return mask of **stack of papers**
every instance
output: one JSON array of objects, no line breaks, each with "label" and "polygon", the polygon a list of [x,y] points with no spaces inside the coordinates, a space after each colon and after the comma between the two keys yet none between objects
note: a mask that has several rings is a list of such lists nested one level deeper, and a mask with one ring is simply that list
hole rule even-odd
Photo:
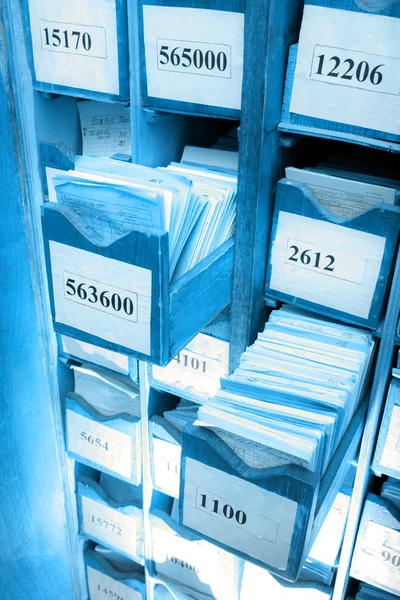
[{"label": "stack of papers", "polygon": [[124,413],[137,417],[141,416],[140,405],[139,389],[131,382],[116,375],[84,365],[80,366],[72,365],[74,376],[74,392],[82,397],[94,408],[103,415],[108,416],[113,416]]},{"label": "stack of papers", "polygon": [[94,548],[94,551],[100,556],[107,560],[108,562],[113,568],[121,573],[127,574],[134,573],[137,575],[142,573],[142,568],[138,564],[126,557],[116,552],[116,551],[97,544]]},{"label": "stack of papers", "polygon": [[107,245],[138,227],[148,230],[165,231],[169,233],[170,274],[172,279],[177,279],[233,235],[236,210],[237,175],[230,171],[215,170],[209,167],[193,166],[173,162],[168,168],[150,168],[108,158],[81,156],[76,158],[75,171],[60,172],[52,176],[57,202],[72,209],[80,217],[80,227],[91,240],[100,245]]},{"label": "stack of papers", "polygon": [[272,311],[264,330],[253,345],[242,356],[239,366],[229,378],[221,380],[221,389],[216,396],[199,408],[197,424],[220,429],[268,448],[272,466],[295,464],[320,474],[325,471],[348,426],[364,392],[374,347],[374,340],[369,332],[324,318],[318,318],[310,313],[283,305],[281,309]]},{"label": "stack of papers", "polygon": [[367,584],[361,583],[359,590],[356,596],[355,600],[396,600],[397,596],[385,591]]},{"label": "stack of papers", "polygon": [[[347,219],[359,216],[374,207],[382,203],[394,205],[400,202],[400,184],[396,170],[388,168],[389,160],[386,165],[379,165],[379,157],[371,159],[373,155],[356,156],[350,155],[341,156],[330,156],[327,161],[319,164],[315,167],[303,169],[288,167],[285,172],[287,178],[307,185],[324,207],[338,216]],[[369,174],[372,172],[379,173],[378,177]]]}]

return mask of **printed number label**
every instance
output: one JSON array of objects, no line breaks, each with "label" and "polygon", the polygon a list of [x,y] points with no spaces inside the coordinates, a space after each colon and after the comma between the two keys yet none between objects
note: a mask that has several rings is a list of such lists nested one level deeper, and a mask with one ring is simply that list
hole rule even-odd
[{"label": "printed number label", "polygon": [[85,442],[86,442],[90,445],[97,447],[95,448],[103,449],[106,451],[110,450],[109,449],[109,441],[105,439],[97,437],[95,437],[95,435],[85,431],[81,431],[80,434],[80,439]]},{"label": "printed number label", "polygon": [[142,600],[143,598],[142,594],[128,587],[124,584],[101,572],[89,566],[87,568],[89,594],[90,600],[105,600],[106,598],[114,600]]},{"label": "printed number label", "polygon": [[168,561],[169,561],[175,565],[176,565],[188,570],[188,571],[192,571],[196,573],[199,573],[199,569],[185,561],[174,556],[171,556],[167,553],[166,557]]},{"label": "printed number label", "polygon": [[82,25],[67,23],[60,23],[40,20],[42,49],[52,51],[107,59],[106,40],[106,31],[104,27],[95,27],[88,25]]},{"label": "printed number label", "polygon": [[287,245],[285,261],[286,263],[326,275],[350,281],[361,284],[363,281],[366,263],[365,258],[345,254],[331,249],[326,249],[318,245],[289,238],[287,241]]},{"label": "printed number label", "polygon": [[234,520],[239,525],[244,525],[247,520],[247,514],[242,510],[235,510],[230,504],[221,502],[221,499],[215,499],[206,493],[200,493],[198,488],[197,500],[196,503],[197,508],[208,510],[217,516],[223,519]]},{"label": "printed number label", "polygon": [[97,591],[100,592],[106,596],[106,597],[111,598],[114,600],[124,600],[124,598],[109,588],[102,586],[99,584],[97,584]]},{"label": "printed number label", "polygon": [[122,528],[117,525],[111,521],[110,521],[95,514],[89,514],[89,517],[92,523],[97,527],[101,528],[101,529],[114,534],[118,536],[122,536]]},{"label": "printed number label", "polygon": [[179,352],[173,359],[175,361],[182,367],[202,373],[207,374],[207,364],[205,360],[199,360],[195,355],[191,355],[183,352]]},{"label": "printed number label", "polygon": [[106,286],[100,282],[93,280],[71,273],[63,271],[64,289],[64,297],[68,300],[89,306],[95,309],[130,321],[137,322],[138,306],[138,297],[136,293],[114,287],[108,285]]},{"label": "printed number label", "polygon": [[360,88],[371,91],[395,95],[399,95],[400,89],[394,69],[400,68],[398,59],[345,49],[316,45],[314,49],[310,78],[332,84]]},{"label": "printed number label", "polygon": [[223,44],[209,44],[201,42],[191,42],[179,40],[161,39],[157,39],[157,68],[160,70],[211,76],[216,77],[231,78],[231,46]]},{"label": "printed number label", "polygon": [[400,567],[400,555],[394,554],[388,551],[383,551],[381,554],[382,557],[384,562],[388,562],[395,567]]}]

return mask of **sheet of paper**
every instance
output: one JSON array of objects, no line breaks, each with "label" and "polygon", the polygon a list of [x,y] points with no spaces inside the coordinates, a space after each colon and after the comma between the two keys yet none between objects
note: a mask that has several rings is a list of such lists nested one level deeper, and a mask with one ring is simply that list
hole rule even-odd
[{"label": "sheet of paper", "polygon": [[87,575],[90,600],[110,600],[110,598],[117,600],[143,600],[142,594],[129,587],[122,582],[118,581],[96,569],[89,566],[87,568]]},{"label": "sheet of paper", "polygon": [[400,136],[400,23],[398,18],[371,13],[367,14],[359,11],[344,10],[312,5],[305,5],[299,41],[296,67],[290,106],[290,112],[308,116],[390,133]]},{"label": "sheet of paper", "polygon": [[[55,308],[55,320],[84,332],[97,336],[109,342],[149,355],[151,338],[150,329],[152,272],[147,269],[105,257],[50,240],[51,269]],[[78,295],[78,285],[81,291]],[[114,304],[110,302],[114,297]]]},{"label": "sheet of paper", "polygon": [[67,434],[67,440],[68,450],[98,465],[125,477],[130,478],[132,474],[133,464],[137,460],[136,453],[134,454],[133,449],[136,442],[132,437],[119,431],[67,409],[66,412]]},{"label": "sheet of paper", "polygon": [[386,440],[382,454],[381,462],[382,466],[397,470],[400,469],[400,405],[394,405],[393,408],[390,422],[387,435]]},{"label": "sheet of paper", "polygon": [[45,0],[29,0],[30,28],[35,72],[37,81],[111,94],[119,94],[119,65],[117,27],[117,9],[115,0],[83,0],[78,3],[49,2]]},{"label": "sheet of paper", "polygon": [[275,238],[272,249],[271,260],[272,267],[269,288],[298,297],[367,319],[370,311],[380,270],[386,242],[384,237],[346,228],[339,225],[286,212],[280,211]]},{"label": "sheet of paper", "polygon": [[131,155],[132,151],[130,112],[129,108],[117,104],[105,103],[94,101],[82,101],[77,103],[80,118],[82,137],[82,154],[108,157],[119,153]]},{"label": "sheet of paper", "polygon": [[91,362],[102,367],[118,372],[125,375],[129,374],[129,361],[127,356],[95,346],[95,345],[80,341],[70,337],[62,335],[61,337],[62,351],[68,355],[78,358],[83,362]]},{"label": "sheet of paper", "polygon": [[237,109],[241,109],[241,95],[243,68],[244,14],[222,11],[195,8],[143,5],[143,11],[147,85],[148,95],[153,97]]},{"label": "sheet of paper", "polygon": [[134,558],[138,557],[137,538],[137,526],[135,517],[126,515],[119,511],[85,496],[82,496],[82,508],[83,530],[88,537],[99,541],[118,550],[122,551]]},{"label": "sheet of paper", "polygon": [[297,513],[297,503],[286,498],[260,488],[254,484],[204,464],[191,458],[186,458],[183,513],[183,524],[194,529],[200,533],[222,542],[230,547],[271,565],[280,570],[286,569],[288,562],[290,549]]},{"label": "sheet of paper", "polygon": [[192,146],[185,146],[183,154],[181,159],[181,163],[193,163],[201,165],[207,165],[211,167],[217,167],[237,171],[238,167],[239,153],[237,152],[222,150],[211,148],[207,148]]},{"label": "sheet of paper", "polygon": [[311,190],[319,201],[329,210],[335,214],[346,219],[354,217],[364,213],[378,204],[383,202],[389,204],[395,204],[396,190],[382,186],[374,185],[358,181],[318,173],[304,169],[299,169],[291,167],[286,167],[286,178],[306,184]]}]

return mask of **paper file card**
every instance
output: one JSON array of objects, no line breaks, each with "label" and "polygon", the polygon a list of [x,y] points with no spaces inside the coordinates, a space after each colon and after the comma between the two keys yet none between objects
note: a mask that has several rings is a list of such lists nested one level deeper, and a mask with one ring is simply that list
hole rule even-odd
[{"label": "paper file card", "polygon": [[145,49],[147,89],[148,96],[165,99],[236,109],[240,109],[243,71],[244,14],[225,11],[209,10],[197,8],[143,5],[144,45]]},{"label": "paper file card", "polygon": [[295,74],[290,106],[290,112],[317,118],[384,132],[400,135],[400,19],[392,17],[349,10],[342,10],[321,6],[305,5],[300,35]]},{"label": "paper file card", "polygon": [[77,104],[80,118],[82,137],[82,151],[83,155],[91,155],[109,157],[117,153],[131,155],[132,151],[130,109],[117,104],[105,103],[94,101],[82,101]]},{"label": "paper file card", "polygon": [[304,183],[308,186],[322,204],[333,213],[346,219],[355,217],[365,212],[374,206],[383,202],[390,204],[394,204],[396,199],[396,190],[384,186],[365,183],[361,180],[357,181],[329,175],[329,170],[327,173],[317,172],[311,170],[288,167],[286,170],[286,177],[292,180]]},{"label": "paper file card", "polygon": [[37,81],[94,91],[118,95],[120,90],[119,85],[119,68],[116,0],[82,0],[78,2],[49,2],[45,0],[29,0],[29,12],[34,66]]}]

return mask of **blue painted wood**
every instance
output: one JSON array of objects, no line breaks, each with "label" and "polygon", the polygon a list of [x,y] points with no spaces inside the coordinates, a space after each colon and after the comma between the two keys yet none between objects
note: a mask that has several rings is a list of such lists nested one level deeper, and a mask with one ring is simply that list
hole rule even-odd
[{"label": "blue painted wood", "polygon": [[73,211],[48,202],[42,207],[43,217],[43,229],[51,308],[54,321],[55,313],[49,243],[52,240],[75,248],[79,248],[99,255],[142,267],[152,271],[151,352],[148,356],[55,321],[54,326],[56,331],[96,345],[163,366],[169,362],[185,345],[230,302],[233,242],[229,240],[169,287],[168,234],[138,228],[108,246],[98,246],[81,233],[73,223],[79,227],[79,219]]},{"label": "blue painted wood", "polygon": [[[302,561],[306,559],[305,550],[306,544],[311,532],[318,494],[319,479],[316,474],[293,465],[279,467],[256,469],[247,465],[213,432],[204,428],[188,425],[183,429],[182,440],[181,478],[179,505],[179,522],[187,527],[184,521],[183,514],[185,495],[186,460],[190,458],[231,475],[249,482],[261,488],[298,503],[296,519],[290,546],[290,552],[287,567],[284,571],[278,570],[271,565],[267,564],[225,544],[223,540],[201,535],[208,541],[242,558],[269,570],[290,581],[296,581],[302,566]],[[205,482],[201,484],[206,486]]]},{"label": "blue painted wood", "polygon": [[129,100],[129,69],[128,46],[127,15],[127,0],[115,0],[116,4],[116,18],[119,72],[119,95],[103,93],[87,89],[66,86],[39,81],[36,78],[34,65],[29,14],[29,3],[34,0],[22,0],[23,4],[25,21],[26,41],[27,50],[32,76],[34,86],[36,90],[52,95],[60,94],[101,101],[102,102],[109,102],[127,104]]},{"label": "blue painted wood", "polygon": [[245,13],[245,0],[200,0],[173,0],[138,0],[138,11],[139,17],[138,24],[140,39],[140,55],[141,59],[140,68],[143,106],[153,108],[158,110],[180,114],[187,114],[191,115],[221,117],[229,119],[239,119],[241,112],[240,110],[211,106],[203,104],[199,104],[152,97],[148,95],[147,88],[145,53],[143,26],[143,5],[195,8],[242,13]]},{"label": "blue painted wood", "polygon": [[[67,529],[69,516],[64,504],[68,496],[65,481],[65,464],[62,453],[62,441],[54,426],[61,423],[61,415],[57,405],[57,392],[52,374],[56,361],[46,340],[36,293],[41,281],[33,267],[36,260],[32,244],[32,235],[28,228],[30,217],[27,207],[26,169],[27,165],[19,123],[20,107],[9,69],[13,69],[13,46],[9,36],[5,37],[5,27],[9,34],[10,15],[8,2],[3,2],[0,14],[0,203],[1,207],[0,238],[1,276],[0,351],[3,376],[1,396],[0,497],[0,536],[2,548],[0,559],[1,596],[6,600],[53,600],[55,585],[59,598],[79,600],[78,584],[73,573],[74,557],[74,542]],[[18,74],[14,69],[12,78]]]},{"label": "blue painted wood", "polygon": [[236,225],[234,272],[231,315],[230,368],[235,368],[247,346],[254,341],[261,325],[265,321],[264,302],[266,251],[268,247],[273,210],[273,197],[277,182],[283,175],[288,159],[287,150],[281,147],[279,135],[276,129],[280,119],[287,58],[289,47],[297,38],[303,4],[300,0],[260,0],[246,3],[245,20],[245,38],[242,113],[240,136],[238,182],[238,197]]},{"label": "blue painted wood", "polygon": [[40,164],[39,166],[44,196],[48,198],[48,188],[46,174],[46,167],[54,168],[67,171],[75,169],[75,156],[66,145],[61,142],[56,143],[52,142],[40,142],[39,147]]},{"label": "blue painted wood", "polygon": [[233,254],[233,239],[229,239],[192,269],[177,280],[170,288],[170,340],[169,355],[172,359],[204,326],[212,321],[231,301],[232,286]]},{"label": "blue painted wood", "polygon": [[[185,497],[186,459],[190,458],[254,484],[259,487],[295,501],[298,505],[287,567],[284,571],[276,569],[271,565],[256,559],[225,543],[223,539],[204,536],[207,540],[290,581],[297,581],[304,563],[336,496],[343,484],[351,461],[355,458],[361,439],[368,402],[364,401],[356,412],[322,479],[317,474],[293,465],[279,467],[256,469],[247,465],[213,432],[204,428],[189,425],[184,428],[182,435],[181,479],[179,504],[180,510],[180,522],[186,526],[183,517]],[[202,484],[207,490],[207,483],[203,480]]]},{"label": "blue painted wood", "polygon": [[132,464],[132,468],[130,477],[126,477],[111,470],[98,463],[92,462],[82,455],[76,454],[68,448],[68,436],[67,423],[65,423],[65,437],[67,441],[67,451],[71,457],[80,462],[116,478],[123,480],[136,486],[140,485],[141,479],[141,455],[136,457],[136,449],[137,439],[140,438],[140,430],[139,425],[140,419],[126,413],[121,413],[116,416],[106,416],[102,414],[94,408],[82,397],[70,391],[65,398],[65,408],[75,413],[83,416],[91,420],[95,423],[99,423],[111,429],[127,435],[132,438],[132,451],[134,454]]},{"label": "blue painted wood", "polygon": [[[281,120],[278,129],[282,131],[320,137],[324,137],[393,151],[400,152],[400,136],[384,132],[306,116],[290,112],[290,107],[296,64],[298,45],[296,44],[291,46],[288,62]],[[361,5],[352,0],[338,0],[334,1],[328,0],[324,2],[319,3],[313,2],[309,3],[347,10],[355,10],[366,13],[371,12],[363,9]],[[391,16],[397,16],[398,9],[398,3],[392,7],[374,14],[387,14]]]},{"label": "blue painted wood", "polygon": [[[80,531],[81,535],[88,539],[98,543],[140,564],[144,564],[143,545],[143,537],[144,535],[142,523],[142,508],[130,502],[119,502],[115,500],[104,491],[100,485],[93,480],[86,477],[80,477],[77,483],[77,494],[78,510],[80,525]],[[121,514],[134,518],[139,526],[136,527],[136,556],[131,555],[119,546],[112,543],[107,543],[102,538],[87,534],[84,528],[83,517],[83,498],[88,498],[96,502],[101,505],[117,510]],[[114,539],[118,540],[117,535]]]},{"label": "blue painted wood", "polygon": [[334,318],[374,329],[378,327],[390,285],[390,278],[394,264],[394,259],[398,244],[400,220],[400,207],[383,204],[370,210],[366,213],[351,219],[346,219],[336,216],[323,206],[307,186],[287,179],[282,179],[278,184],[275,202],[274,218],[271,236],[271,244],[273,244],[276,234],[279,215],[281,211],[305,216],[314,219],[316,228],[319,221],[331,222],[347,228],[374,234],[386,238],[385,248],[380,271],[368,318],[363,318],[297,297],[293,296],[271,289],[270,285],[272,269],[271,254],[268,261],[266,283],[266,294],[275,299],[285,302],[289,302],[308,309]]},{"label": "blue painted wood", "polygon": [[[385,465],[381,462],[392,418],[394,406],[400,406],[400,380],[393,378],[390,385],[385,407],[380,426],[379,434],[372,466],[373,471],[379,476],[383,474],[399,479],[400,479],[400,462],[394,461],[391,466]],[[400,451],[398,458],[400,460]]]},{"label": "blue painted wood", "polygon": [[125,572],[119,571],[114,567],[101,555],[93,549],[90,548],[85,551],[85,558],[86,566],[91,568],[105,575],[135,591],[140,594],[140,597],[145,600],[145,582],[143,574],[139,571]]}]

